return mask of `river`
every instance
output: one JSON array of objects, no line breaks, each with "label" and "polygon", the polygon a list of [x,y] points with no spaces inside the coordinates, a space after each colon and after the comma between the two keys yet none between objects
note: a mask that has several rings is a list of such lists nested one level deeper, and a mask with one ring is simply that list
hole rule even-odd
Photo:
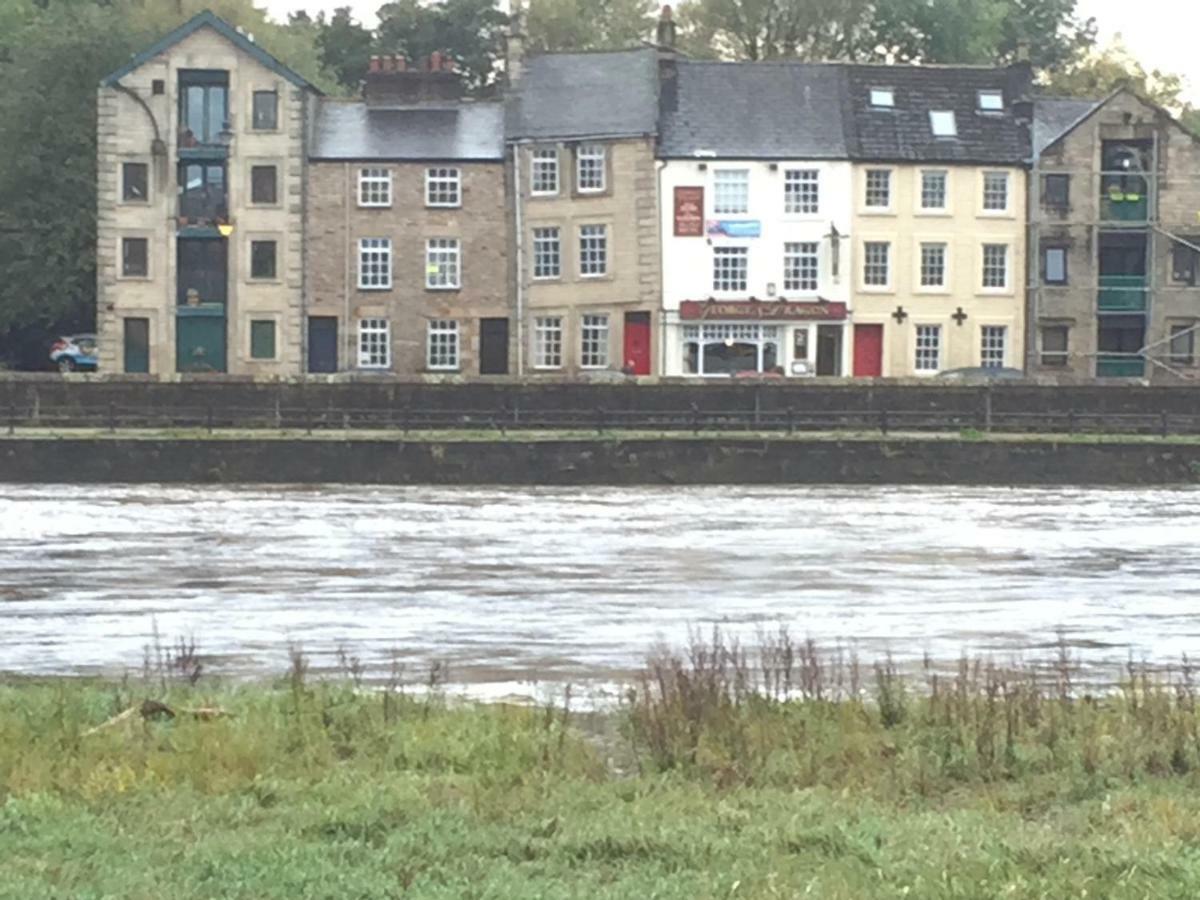
[{"label": "river", "polygon": [[840,641],[868,660],[888,651],[900,659],[954,659],[963,652],[1037,660],[1051,655],[1057,631],[1086,665],[1115,666],[1129,657],[1167,663],[1200,651],[1200,492],[1192,490],[987,489],[905,487],[580,489],[0,485],[0,671],[45,674],[138,671],[157,628],[161,643],[194,636],[208,671],[238,676],[281,673],[291,645],[301,645],[317,669],[330,666],[340,645],[377,677],[398,658],[415,680],[434,660],[446,663],[450,681],[481,695],[532,694],[548,685],[611,685],[625,679],[656,641],[685,642],[689,629],[717,624],[748,634],[780,622],[830,648]]}]

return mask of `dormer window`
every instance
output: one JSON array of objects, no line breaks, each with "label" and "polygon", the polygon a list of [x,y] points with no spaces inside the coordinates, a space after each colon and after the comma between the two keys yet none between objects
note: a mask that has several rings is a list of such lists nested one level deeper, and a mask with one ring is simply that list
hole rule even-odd
[{"label": "dormer window", "polygon": [[894,108],[895,104],[894,95],[894,91],[892,88],[879,87],[870,89],[870,106],[877,108]]},{"label": "dormer window", "polygon": [[978,92],[978,111],[988,113],[996,113],[1004,111],[1003,91],[995,90],[983,90]]},{"label": "dormer window", "polygon": [[952,138],[957,136],[957,132],[955,115],[953,111],[930,111],[930,118],[931,128],[934,136],[940,138]]}]

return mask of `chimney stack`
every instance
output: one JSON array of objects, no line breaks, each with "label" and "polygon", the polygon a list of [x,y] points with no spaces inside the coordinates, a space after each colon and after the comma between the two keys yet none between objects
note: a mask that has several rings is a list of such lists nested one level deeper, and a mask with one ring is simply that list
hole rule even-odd
[{"label": "chimney stack", "polygon": [[457,103],[463,97],[464,89],[453,59],[446,53],[435,51],[426,58],[409,65],[405,57],[391,54],[372,58],[363,87],[364,98],[369,106],[400,108],[445,106]]},{"label": "chimney stack", "polygon": [[512,0],[511,7],[511,13],[505,37],[505,68],[507,84],[511,87],[515,85],[520,81],[523,70],[525,51],[525,38],[524,33],[525,15],[522,0]]},{"label": "chimney stack", "polygon": [[673,19],[672,7],[668,4],[662,6],[660,16],[656,30],[656,43],[659,48],[674,50],[676,42],[676,24]]}]

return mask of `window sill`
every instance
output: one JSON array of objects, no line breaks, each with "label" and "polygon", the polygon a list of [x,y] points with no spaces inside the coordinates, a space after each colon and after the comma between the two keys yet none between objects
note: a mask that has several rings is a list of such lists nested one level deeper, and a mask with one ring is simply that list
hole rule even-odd
[{"label": "window sill", "polygon": [[865,207],[860,210],[860,215],[867,216],[895,216],[896,212],[894,208],[872,207]]},{"label": "window sill", "polygon": [[1010,210],[998,211],[1000,210],[981,210],[977,212],[977,218],[994,219],[1016,219],[1015,214]]},{"label": "window sill", "polygon": [[150,275],[128,275],[122,274],[117,276],[115,280],[129,282],[150,282],[155,279]]},{"label": "window sill", "polygon": [[425,207],[427,209],[462,209],[462,203],[434,203],[426,202]]},{"label": "window sill", "polygon": [[427,366],[424,371],[429,374],[461,374],[461,366]]},{"label": "window sill", "polygon": [[552,192],[533,192],[531,191],[529,195],[531,199],[552,199],[560,197],[560,192],[556,191]]},{"label": "window sill", "polygon": [[582,281],[600,281],[611,280],[613,276],[609,273],[596,274],[588,274],[580,273],[578,277]]},{"label": "window sill", "polygon": [[359,202],[356,208],[363,209],[388,209],[392,208],[392,203],[365,203]]},{"label": "window sill", "polygon": [[278,285],[283,284],[283,280],[277,277],[267,278],[252,276],[246,279],[246,284],[253,286],[256,285],[266,286],[271,285]]},{"label": "window sill", "polygon": [[427,284],[425,287],[425,291],[429,293],[452,293],[461,291],[462,289],[461,285],[447,286],[431,286]]},{"label": "window sill", "polygon": [[273,202],[258,202],[252,201],[248,204],[248,208],[254,210],[283,209],[283,204],[277,201]]},{"label": "window sill", "polygon": [[867,286],[860,286],[859,290],[861,293],[872,294],[895,294],[895,288],[891,286]]},{"label": "window sill", "polygon": [[549,373],[562,371],[564,366],[560,365],[534,365],[532,368],[536,371],[546,372]]},{"label": "window sill", "polygon": [[561,275],[556,276],[540,276],[542,277],[535,276],[531,277],[531,282],[538,284],[548,284],[561,283],[563,279]]},{"label": "window sill", "polygon": [[391,291],[393,287],[389,284],[384,286],[368,286],[358,285],[357,290],[361,292],[367,292],[374,293]]},{"label": "window sill", "polygon": [[915,288],[912,293],[918,296],[949,296],[952,292],[949,286],[944,285],[942,286],[923,286]]},{"label": "window sill", "polygon": [[152,201],[148,199],[143,200],[129,199],[123,199],[118,202],[117,206],[141,208],[149,208],[154,205]]},{"label": "window sill", "polygon": [[949,218],[953,216],[953,211],[945,208],[935,209],[927,209],[921,208],[914,211],[914,216],[922,218]]},{"label": "window sill", "polygon": [[1014,297],[1016,292],[1009,288],[982,288],[977,291],[977,296],[996,297]]}]

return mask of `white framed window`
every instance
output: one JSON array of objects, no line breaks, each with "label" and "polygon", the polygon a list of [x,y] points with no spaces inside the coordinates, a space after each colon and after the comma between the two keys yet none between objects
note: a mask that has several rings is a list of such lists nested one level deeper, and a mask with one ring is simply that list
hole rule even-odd
[{"label": "white framed window", "polygon": [[983,244],[982,249],[982,288],[987,289],[994,289],[1000,290],[1008,288],[1008,244]]},{"label": "white framed window", "polygon": [[870,106],[878,108],[893,108],[895,104],[894,95],[894,89],[887,87],[876,87],[870,89]]},{"label": "white framed window", "polygon": [[576,151],[576,187],[579,193],[594,193],[603,192],[606,187],[606,148],[601,145],[580,145]]},{"label": "white framed window", "polygon": [[951,138],[957,136],[957,130],[955,114],[953,111],[939,110],[931,110],[929,114],[931,130],[934,136],[940,138]]},{"label": "white framed window", "polygon": [[747,214],[749,207],[749,169],[719,169],[714,172],[714,214]]},{"label": "white framed window", "polygon": [[940,347],[941,327],[937,325],[918,325],[914,328],[916,334],[914,368],[916,372],[937,372],[940,368]]},{"label": "white framed window", "polygon": [[946,286],[946,243],[921,243],[920,248],[920,286],[925,287],[936,287],[940,288]]},{"label": "white framed window", "polygon": [[1003,112],[1004,108],[1003,92],[1000,90],[980,90],[977,96],[977,107],[980,112]]},{"label": "white framed window", "polygon": [[455,320],[429,320],[427,327],[427,365],[428,369],[447,370],[455,370],[459,368],[459,323]]},{"label": "white framed window", "polygon": [[559,193],[559,153],[557,148],[540,148],[532,151],[531,164],[530,191],[533,195],[539,196],[555,195]]},{"label": "white framed window", "polygon": [[885,241],[868,241],[863,243],[863,284],[867,287],[886,287],[890,285],[890,243]]},{"label": "white framed window", "polygon": [[982,205],[984,210],[988,212],[1006,212],[1009,207],[1009,174],[1005,172],[990,171],[983,174],[983,188]]},{"label": "white framed window", "polygon": [[540,369],[562,368],[563,363],[562,353],[563,343],[563,335],[562,318],[556,316],[536,317],[534,332],[534,367]]},{"label": "white framed window", "polygon": [[391,361],[390,322],[383,318],[365,318],[358,321],[358,367],[363,368],[390,368]]},{"label": "white framed window", "polygon": [[867,169],[865,176],[865,195],[864,202],[866,207],[872,209],[886,209],[891,207],[891,170],[885,169]]},{"label": "white framed window", "polygon": [[461,207],[461,174],[459,168],[435,167],[426,169],[426,207]]},{"label": "white framed window", "polygon": [[813,169],[785,170],[784,194],[785,202],[785,213],[791,215],[807,215],[819,213],[819,170]]},{"label": "white framed window", "polygon": [[579,226],[579,269],[581,277],[601,277],[607,275],[608,225],[593,224]]},{"label": "white framed window", "polygon": [[359,244],[358,288],[362,290],[385,290],[392,288],[392,248],[390,239],[382,238],[361,238]]},{"label": "white framed window", "polygon": [[533,276],[534,280],[551,279],[561,278],[561,244],[560,229],[556,226],[547,226],[533,228]]},{"label": "white framed window", "polygon": [[684,326],[682,337],[685,374],[709,376],[733,376],[740,372],[767,372],[776,369],[780,362],[780,348],[781,330],[778,326],[753,323],[725,323],[718,322]]},{"label": "white framed window", "polygon": [[740,292],[748,289],[748,247],[714,247],[713,252],[713,290],[717,292]]},{"label": "white framed window", "polygon": [[818,289],[819,259],[818,254],[818,244],[814,242],[788,243],[784,244],[784,270],[783,285],[785,291],[814,292]]},{"label": "white framed window", "polygon": [[606,368],[609,363],[609,316],[605,314],[587,314],[582,317],[581,328],[581,352],[580,363],[582,368]]},{"label": "white framed window", "polygon": [[985,368],[1003,368],[1006,363],[1007,326],[983,325],[981,329],[980,365]]},{"label": "white framed window", "polygon": [[920,205],[922,210],[944,211],[947,207],[947,189],[948,173],[944,170],[921,170],[921,195]]},{"label": "white framed window", "polygon": [[358,207],[390,207],[392,202],[392,174],[389,169],[381,168],[363,168],[359,170],[358,189]]},{"label": "white framed window", "polygon": [[460,288],[461,280],[460,241],[453,238],[433,238],[426,241],[426,288],[446,290]]}]

